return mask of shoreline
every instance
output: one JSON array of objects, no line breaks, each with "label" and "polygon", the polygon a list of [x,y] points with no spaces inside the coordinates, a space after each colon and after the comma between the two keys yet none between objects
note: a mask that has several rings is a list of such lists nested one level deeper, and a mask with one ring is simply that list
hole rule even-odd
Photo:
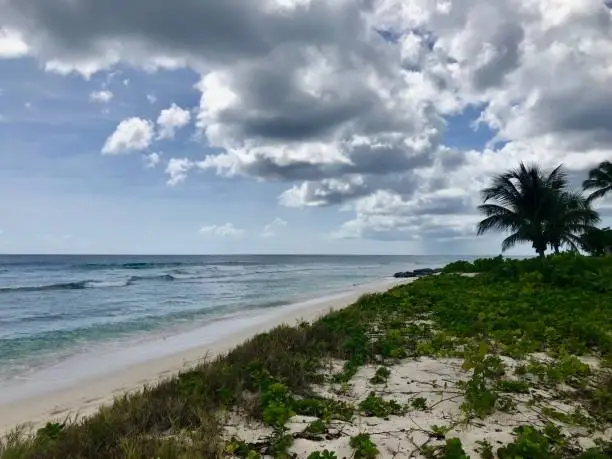
[{"label": "shoreline", "polygon": [[[256,316],[231,318],[230,327],[223,332],[212,336],[202,336],[202,331],[213,331],[206,327],[120,351],[116,356],[123,354],[124,364],[113,370],[103,371],[104,359],[114,358],[112,354],[99,354],[97,363],[93,361],[87,364],[101,368],[97,375],[69,382],[60,379],[58,387],[45,390],[28,397],[28,384],[11,388],[12,392],[3,391],[5,400],[0,400],[0,435],[18,426],[26,424],[32,427],[43,425],[48,421],[81,418],[94,414],[99,407],[113,402],[114,398],[123,394],[140,390],[146,385],[156,384],[196,365],[206,359],[225,353],[252,337],[283,324],[293,325],[299,321],[312,321],[326,314],[331,310],[337,310],[349,306],[364,294],[384,292],[395,286],[407,283],[413,279],[390,279],[373,283],[359,285],[345,292],[286,305]],[[151,356],[157,349],[157,356]]]}]

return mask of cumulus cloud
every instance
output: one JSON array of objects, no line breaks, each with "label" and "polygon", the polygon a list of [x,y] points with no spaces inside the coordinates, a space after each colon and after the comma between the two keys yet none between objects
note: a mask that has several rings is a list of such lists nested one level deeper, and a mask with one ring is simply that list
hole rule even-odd
[{"label": "cumulus cloud", "polygon": [[51,5],[44,0],[6,0],[1,5],[3,22],[13,29],[29,31],[28,40],[32,45],[34,54],[59,69],[78,71],[88,75],[93,71],[109,67],[122,60],[142,66],[175,68],[188,62],[192,65],[208,63],[224,64],[245,58],[261,58],[274,51],[277,46],[290,38],[300,45],[323,43],[340,38],[350,42],[350,37],[340,37],[333,26],[342,13],[350,13],[351,17],[344,17],[343,32],[352,30],[360,12],[356,7],[346,8],[352,2],[290,1],[267,0],[255,3],[232,0],[221,2],[196,2],[181,0],[172,4],[159,0],[134,0],[128,8],[120,0],[111,0],[101,3],[96,0],[82,0],[76,8],[73,4]]},{"label": "cumulus cloud", "polygon": [[276,236],[279,230],[286,227],[288,224],[286,221],[278,217],[270,223],[264,226],[262,233],[262,237],[267,238]]},{"label": "cumulus cloud", "polygon": [[102,149],[102,154],[119,154],[134,151],[147,149],[150,145],[153,139],[154,127],[151,121],[143,119],[137,117],[133,117],[120,122],[116,129],[106,141]]},{"label": "cumulus cloud", "polygon": [[155,168],[161,161],[161,155],[158,153],[154,152],[144,156],[145,166],[147,168]]},{"label": "cumulus cloud", "polygon": [[474,203],[471,194],[461,189],[449,188],[426,194],[420,194],[408,200],[396,193],[382,190],[377,191],[371,195],[358,201],[354,207],[356,218],[343,224],[334,236],[341,238],[367,238],[381,240],[407,240],[436,239],[441,240],[473,237],[478,216],[474,212]]},{"label": "cumulus cloud", "polygon": [[228,222],[222,225],[213,225],[203,226],[200,230],[200,234],[208,234],[220,237],[236,237],[240,236],[244,234],[244,230],[237,228],[231,223]]},{"label": "cumulus cloud", "polygon": [[[224,176],[240,175],[266,179],[287,180],[337,178],[344,175],[365,174],[384,174],[429,165],[436,147],[443,121],[415,98],[417,92],[403,86],[401,68],[392,66],[394,51],[379,37],[372,39],[366,50],[357,49],[353,51],[354,66],[347,66],[344,56],[324,53],[313,49],[281,49],[268,61],[240,62],[222,72],[210,72],[201,81],[199,87],[202,92],[198,126],[209,144],[226,152],[206,157],[201,167],[213,169]],[[377,52],[389,59],[378,62],[365,61]]]},{"label": "cumulus cloud", "polygon": [[91,102],[106,103],[111,102],[109,101],[113,98],[113,94],[111,91],[107,90],[102,90],[98,91],[95,91],[91,92],[89,98]]},{"label": "cumulus cloud", "polygon": [[30,49],[23,39],[21,33],[17,30],[9,28],[0,27],[0,59],[16,58],[26,56]]},{"label": "cumulus cloud", "polygon": [[369,191],[368,187],[365,183],[363,176],[359,175],[346,177],[345,179],[328,179],[317,182],[306,181],[287,190],[279,196],[279,202],[283,205],[289,207],[320,206],[331,205],[341,203],[348,199],[366,195]]},{"label": "cumulus cloud", "polygon": [[151,104],[153,104],[157,101],[157,97],[155,95],[151,94],[147,94],[146,97],[147,101]]},{"label": "cumulus cloud", "polygon": [[174,138],[176,131],[181,128],[189,124],[191,118],[191,114],[189,111],[182,108],[173,103],[170,107],[161,111],[157,120],[158,130],[158,139],[170,139]]},{"label": "cumulus cloud", "polygon": [[[0,4],[4,26],[23,43],[22,50],[43,62],[47,70],[61,73],[78,72],[86,76],[121,63],[146,69],[190,67],[201,75],[197,88],[201,95],[195,122],[198,135],[209,153],[199,158],[171,158],[166,168],[171,186],[179,183],[195,170],[206,169],[223,176],[287,183],[279,203],[292,207],[337,205],[354,213],[338,233],[344,237],[367,237],[379,239],[460,238],[472,233],[479,188],[492,175],[525,160],[551,167],[563,161],[576,177],[612,154],[612,15],[603,0],[356,0],[280,0],[211,2],[134,0],[127,6],[117,0],[81,0],[77,6],[38,0],[6,0]],[[445,144],[448,122],[476,113],[477,119],[462,119],[462,124],[478,123],[494,133],[487,145],[468,150]],[[132,149],[131,145],[149,145],[152,136],[118,135],[119,127],[104,147],[110,153]],[[169,138],[192,118],[181,111],[182,122],[168,112],[166,121],[159,123],[159,138]]]},{"label": "cumulus cloud", "polygon": [[187,172],[195,166],[192,161],[186,158],[171,158],[168,163],[165,171],[169,176],[167,184],[171,186],[174,186],[184,181],[187,177]]}]

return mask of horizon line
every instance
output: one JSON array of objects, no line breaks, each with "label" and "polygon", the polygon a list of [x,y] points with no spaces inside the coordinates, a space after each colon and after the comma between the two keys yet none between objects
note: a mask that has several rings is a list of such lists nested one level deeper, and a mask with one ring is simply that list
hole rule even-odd
[{"label": "horizon line", "polygon": [[459,257],[464,256],[491,257],[504,256],[508,257],[523,256],[523,254],[510,255],[498,254],[470,254],[466,253],[460,254],[407,254],[361,253],[60,253],[50,253],[29,252],[25,253],[0,253],[0,257],[5,256],[135,256],[195,256],[291,256],[350,256],[371,256],[400,257],[411,256],[425,256],[429,257],[442,256],[446,257],[455,256]]}]

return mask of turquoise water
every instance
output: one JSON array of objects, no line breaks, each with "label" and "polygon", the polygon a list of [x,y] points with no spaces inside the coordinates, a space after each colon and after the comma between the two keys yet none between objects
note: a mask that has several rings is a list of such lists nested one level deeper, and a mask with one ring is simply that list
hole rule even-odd
[{"label": "turquoise water", "polygon": [[388,278],[396,271],[441,266],[458,257],[396,256],[0,256],[0,379],[9,379],[37,368],[53,365],[73,355],[95,349],[102,345],[123,340],[136,340],[161,333],[170,333],[193,329],[224,318],[255,313],[310,298],[325,296],[346,290],[355,285]]}]

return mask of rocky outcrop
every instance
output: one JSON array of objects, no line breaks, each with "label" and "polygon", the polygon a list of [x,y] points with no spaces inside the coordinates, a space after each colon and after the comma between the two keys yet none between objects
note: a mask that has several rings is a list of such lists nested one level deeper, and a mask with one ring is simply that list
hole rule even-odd
[{"label": "rocky outcrop", "polygon": [[421,269],[416,269],[412,271],[400,272],[394,274],[394,278],[409,278],[420,277],[434,274],[438,273],[442,271],[442,269],[423,268]]}]

